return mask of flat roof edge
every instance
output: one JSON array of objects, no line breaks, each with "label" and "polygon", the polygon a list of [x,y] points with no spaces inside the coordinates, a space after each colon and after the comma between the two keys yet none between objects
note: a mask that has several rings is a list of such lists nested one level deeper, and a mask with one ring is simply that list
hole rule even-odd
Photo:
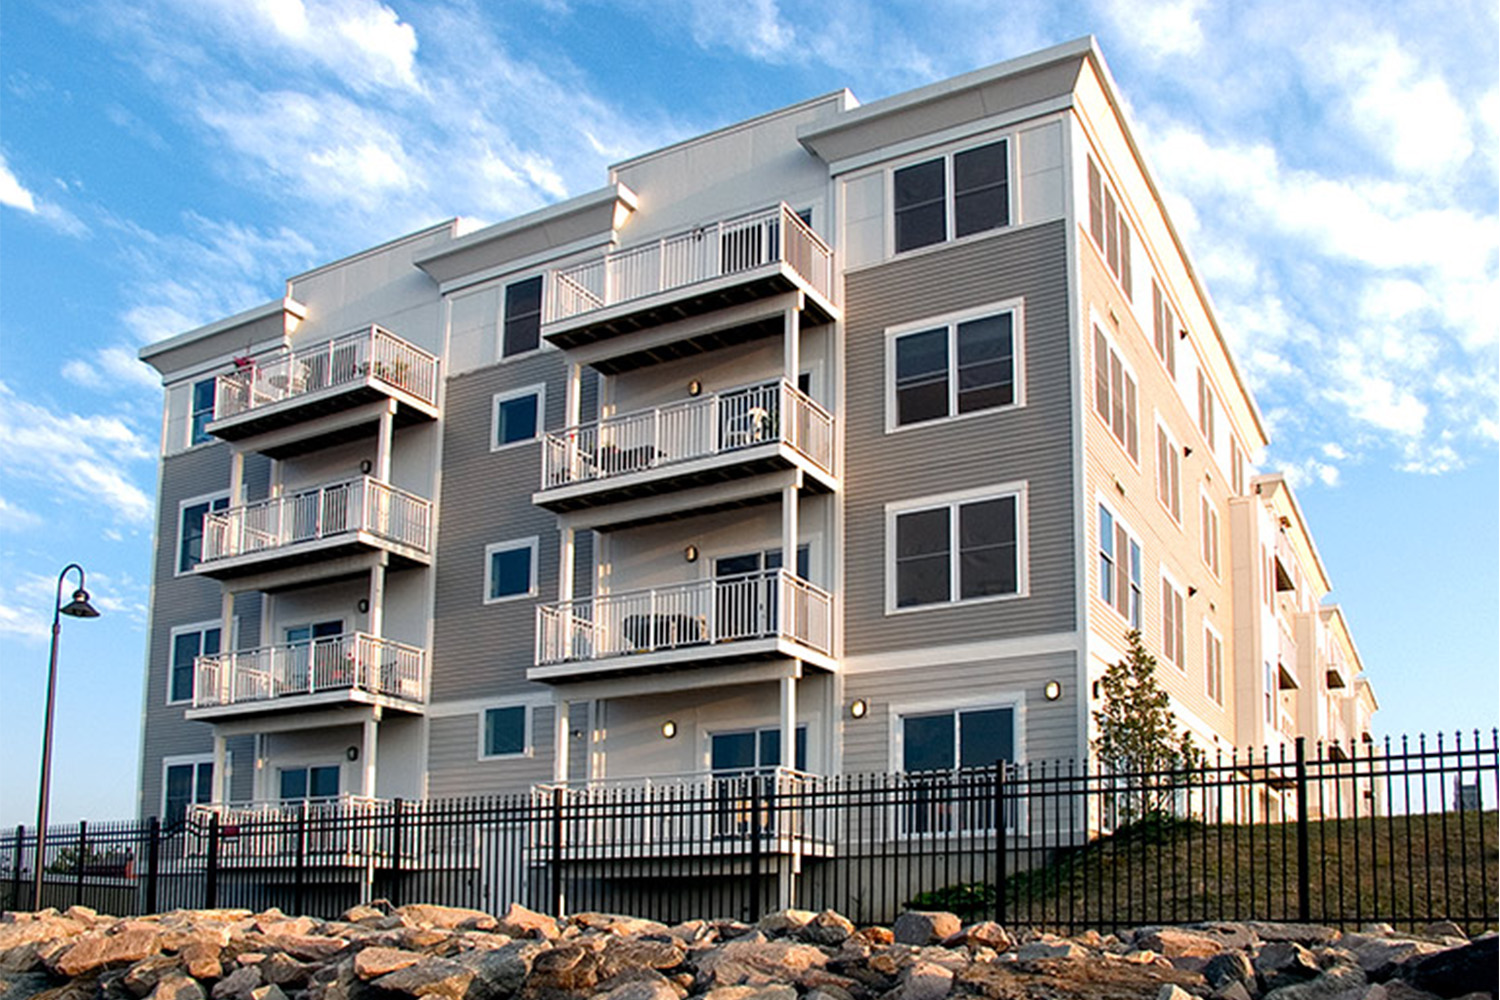
[{"label": "flat roof edge", "polygon": [[138,359],[148,362],[153,358],[205,338],[282,313],[290,313],[299,320],[306,317],[307,307],[288,295],[262,304],[236,314],[144,346],[138,352]]},{"label": "flat roof edge", "polygon": [[574,213],[585,211],[610,202],[624,202],[633,212],[638,206],[638,196],[626,185],[616,182],[594,190],[473,231],[414,257],[414,262],[418,267]]}]

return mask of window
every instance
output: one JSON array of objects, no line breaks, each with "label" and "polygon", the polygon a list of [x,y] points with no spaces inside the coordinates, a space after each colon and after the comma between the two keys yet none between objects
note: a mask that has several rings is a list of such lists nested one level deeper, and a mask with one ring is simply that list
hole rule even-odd
[{"label": "window", "polygon": [[[717,776],[729,776],[752,773],[758,769],[778,767],[781,762],[781,743],[779,726],[755,730],[713,733],[710,742],[710,767]],[[807,726],[799,725],[794,735],[796,770],[807,771]]]},{"label": "window", "polygon": [[1106,182],[1093,158],[1088,157],[1090,232],[1093,240],[1103,256],[1109,269],[1118,279],[1127,298],[1132,298],[1131,231],[1110,185]]},{"label": "window", "polygon": [[196,565],[202,561],[205,516],[212,511],[223,511],[229,507],[229,499],[227,495],[215,497],[206,497],[185,501],[180,506],[179,533],[178,574],[191,572]]},{"label": "window", "polygon": [[190,425],[189,445],[195,445],[209,441],[213,438],[206,430],[207,424],[213,420],[215,407],[217,378],[210,378],[193,383],[191,395],[192,405]]},{"label": "window", "polygon": [[894,240],[898,253],[1009,225],[1008,146],[1004,140],[904,167],[893,172]]},{"label": "window", "polygon": [[1262,546],[1262,592],[1263,604],[1269,608],[1272,602],[1272,596],[1274,589],[1274,568],[1271,556],[1265,546]]},{"label": "window", "polygon": [[329,799],[338,797],[340,793],[340,766],[331,765],[303,766],[279,769],[279,782],[280,800],[293,801],[309,799]]},{"label": "window", "polygon": [[887,510],[887,611],[986,598],[1017,596],[1023,592],[1023,553],[1024,487],[1017,487],[995,494],[911,502]]},{"label": "window", "polygon": [[1011,405],[1018,401],[1017,380],[1019,306],[1004,311],[976,316],[971,313],[921,329],[895,333],[888,342],[889,403],[888,429]]},{"label": "window", "polygon": [[1276,673],[1270,662],[1265,662],[1263,682],[1264,688],[1263,694],[1264,720],[1267,725],[1275,724]]},{"label": "window", "polygon": [[167,700],[169,704],[193,701],[194,696],[195,657],[217,655],[221,650],[221,627],[217,624],[202,624],[173,629],[171,635],[171,657]]},{"label": "window", "polygon": [[1230,438],[1230,465],[1232,493],[1237,496],[1245,495],[1246,466],[1245,454],[1236,437],[1231,433]]},{"label": "window", "polygon": [[485,593],[485,603],[491,603],[536,595],[537,590],[536,571],[536,555],[538,539],[534,537],[529,539],[490,544],[485,551],[486,570]]},{"label": "window", "polygon": [[1206,686],[1206,693],[1215,704],[1224,705],[1223,645],[1220,636],[1205,622],[1204,637]]},{"label": "window", "polygon": [[1096,324],[1094,331],[1095,411],[1134,462],[1139,460],[1139,454],[1136,380],[1102,330]]},{"label": "window", "polygon": [[1157,490],[1159,499],[1171,515],[1174,521],[1181,522],[1180,474],[1181,453],[1179,446],[1163,425],[1157,424]]},{"label": "window", "polygon": [[1184,642],[1185,622],[1185,601],[1182,591],[1177,588],[1169,578],[1163,576],[1161,581],[1162,587],[1162,623],[1163,635],[1162,644],[1163,658],[1180,668],[1186,667]]},{"label": "window", "polygon": [[1102,503],[1099,507],[1099,595],[1102,600],[1116,609],[1133,628],[1140,629],[1142,620],[1142,589],[1143,557],[1141,545]]},{"label": "window", "polygon": [[491,450],[498,450],[507,446],[534,440],[539,437],[545,408],[545,384],[540,384],[494,395],[493,402]]},{"label": "window", "polygon": [[1200,494],[1201,525],[1201,553],[1204,563],[1217,578],[1220,572],[1219,517],[1216,509],[1206,494]]},{"label": "window", "polygon": [[542,307],[542,276],[532,278],[510,284],[506,289],[502,338],[502,357],[509,357],[537,349],[540,345],[540,331]]},{"label": "window", "polygon": [[508,705],[486,709],[481,715],[481,759],[530,755],[530,711],[527,705]]},{"label": "window", "polygon": [[190,806],[211,803],[213,796],[213,784],[214,766],[212,757],[168,757],[163,760],[163,793],[161,819],[163,824],[177,824],[184,820]]},{"label": "window", "polygon": [[1152,296],[1154,345],[1156,353],[1174,379],[1176,371],[1176,324],[1170,303],[1153,276],[1152,283]]},{"label": "window", "polygon": [[1215,450],[1216,403],[1213,390],[1204,372],[1200,366],[1197,376],[1198,410],[1198,424],[1210,449]]},{"label": "window", "polygon": [[1015,760],[1015,710],[1011,707],[987,707],[962,710],[908,715],[901,718],[902,770],[907,773],[993,766],[998,761]]}]

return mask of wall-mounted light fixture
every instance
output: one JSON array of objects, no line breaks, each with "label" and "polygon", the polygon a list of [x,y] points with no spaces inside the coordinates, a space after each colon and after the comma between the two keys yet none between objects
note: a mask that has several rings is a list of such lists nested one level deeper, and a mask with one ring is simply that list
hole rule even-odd
[{"label": "wall-mounted light fixture", "polygon": [[345,753],[346,759],[352,762],[358,760],[360,751],[358,747],[352,745],[347,748]]},{"label": "wall-mounted light fixture", "polygon": [[684,558],[689,563],[695,562],[699,559],[700,551],[697,546],[693,544],[688,544],[684,550]]},{"label": "wall-mounted light fixture", "polygon": [[373,469],[373,462],[368,459],[360,461],[360,470],[362,475],[369,475]]},{"label": "wall-mounted light fixture", "polygon": [[357,611],[362,614],[368,613],[370,605],[368,599],[362,598],[357,603]]},{"label": "wall-mounted light fixture", "polygon": [[700,380],[695,379],[688,382],[687,389],[689,396],[696,397],[702,393],[703,387]]},{"label": "wall-mounted light fixture", "polygon": [[1101,695],[1101,682],[1097,680],[1092,682],[1091,689],[1092,697],[1097,700]]},{"label": "wall-mounted light fixture", "polygon": [[1062,685],[1057,680],[1049,680],[1044,687],[1044,697],[1049,701],[1055,701],[1061,698],[1062,692]]},{"label": "wall-mounted light fixture", "polygon": [[851,717],[855,719],[862,719],[867,715],[869,707],[867,700],[862,699],[856,699],[850,704],[849,711]]},{"label": "wall-mounted light fixture", "polygon": [[661,724],[661,733],[664,739],[673,739],[677,734],[677,725],[675,720],[668,719]]}]

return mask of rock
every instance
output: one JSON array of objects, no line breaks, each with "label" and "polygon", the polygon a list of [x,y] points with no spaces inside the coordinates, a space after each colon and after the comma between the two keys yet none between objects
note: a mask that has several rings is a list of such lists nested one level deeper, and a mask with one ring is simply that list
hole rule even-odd
[{"label": "rock", "polygon": [[454,960],[471,970],[474,975],[467,1000],[491,1000],[495,998],[508,998],[522,987],[531,971],[533,960],[546,947],[530,941],[516,941],[494,950],[474,951],[459,956]]},{"label": "rock", "polygon": [[896,942],[921,946],[940,942],[961,929],[962,923],[955,914],[941,911],[921,911],[909,910],[899,916],[892,928],[893,937]]},{"label": "rock", "polygon": [[1493,995],[1500,994],[1497,971],[1500,966],[1500,938],[1488,935],[1460,947],[1449,949],[1406,962],[1400,969],[1401,980],[1414,987],[1447,998],[1459,997],[1473,992],[1487,992]]},{"label": "rock", "polygon": [[560,944],[538,954],[533,961],[528,986],[537,989],[547,989],[580,992],[591,991],[598,981],[599,957],[593,950],[574,944]]},{"label": "rock", "polygon": [[475,972],[456,962],[427,955],[417,963],[390,973],[372,981],[372,985],[380,989],[416,997],[432,996],[452,1000],[461,1000],[468,991],[469,985],[475,978]]},{"label": "rock", "polygon": [[[679,1000],[678,994],[664,978],[659,981],[636,981],[626,982],[612,988],[607,992],[596,995],[595,1000]],[[789,1000],[796,1000],[794,990]]]},{"label": "rock", "polygon": [[1043,941],[1039,940],[1024,944],[1016,952],[1017,961],[1026,962],[1075,959],[1084,957],[1088,954],[1085,949],[1070,941]]},{"label": "rock", "polygon": [[556,922],[552,917],[532,911],[517,903],[513,903],[499,920],[498,929],[503,933],[515,938],[531,937],[551,940],[557,938],[560,932]]},{"label": "rock", "polygon": [[257,965],[246,965],[236,970],[213,986],[211,996],[213,1000],[253,1000],[252,992],[263,984]]},{"label": "rock", "polygon": [[1249,921],[1244,925],[1266,942],[1291,942],[1307,947],[1331,944],[1339,940],[1340,932],[1333,928],[1317,925],[1294,923],[1280,923]]},{"label": "rock", "polygon": [[1314,978],[1320,974],[1320,970],[1312,953],[1298,943],[1290,941],[1274,941],[1265,945],[1255,959],[1253,965],[1264,987],[1268,991]]},{"label": "rock", "polygon": [[[1452,921],[1442,920],[1427,924],[1422,931],[1424,936],[1435,938],[1450,938],[1467,940],[1468,936],[1461,927]],[[67,915],[72,916],[74,911],[70,908]]]},{"label": "rock", "polygon": [[218,946],[196,941],[189,944],[178,953],[188,974],[197,979],[218,979],[224,974]]},{"label": "rock", "polygon": [[308,935],[282,935],[274,938],[275,947],[296,958],[311,961],[322,962],[336,955],[347,947],[349,942],[343,938]]},{"label": "rock", "polygon": [[149,1000],[206,1000],[206,995],[201,985],[194,979],[179,973],[166,976],[159,981],[149,996]]},{"label": "rock", "polygon": [[1234,983],[1253,984],[1255,980],[1255,970],[1249,960],[1242,951],[1225,951],[1208,959],[1201,972],[1211,987],[1218,991]]},{"label": "rock", "polygon": [[1337,967],[1308,981],[1284,986],[1270,991],[1264,995],[1263,1000],[1328,1000],[1347,997],[1352,1000],[1364,993],[1367,984],[1364,974],[1357,966],[1346,965]]},{"label": "rock", "polygon": [[660,941],[621,939],[612,939],[606,946],[601,957],[599,975],[601,980],[613,979],[629,968],[643,968],[655,970],[671,970],[682,964],[685,958],[685,951],[678,944]]},{"label": "rock", "polygon": [[72,905],[62,914],[65,918],[91,924],[98,918],[98,914],[96,910],[82,905]]},{"label": "rock", "polygon": [[1247,924],[1228,921],[1206,921],[1187,925],[1182,929],[1213,938],[1224,948],[1247,950],[1262,943],[1260,937]]},{"label": "rock", "polygon": [[84,935],[51,963],[53,970],[64,976],[74,977],[115,964],[133,963],[155,953],[158,947],[157,932],[153,929],[137,928],[114,934],[95,932]]},{"label": "rock", "polygon": [[1443,946],[1434,943],[1393,937],[1378,937],[1362,934],[1346,936],[1342,943],[1349,947],[1358,963],[1372,982],[1385,982],[1397,974],[1399,965],[1414,958],[1443,951]]},{"label": "rock", "polygon": [[1195,1000],[1191,994],[1174,984],[1164,984],[1158,992],[1156,1000]]},{"label": "rock", "polygon": [[178,970],[180,966],[179,958],[173,956],[155,955],[136,962],[126,971],[121,980],[122,985],[137,997],[143,997],[150,993],[161,979],[169,973]]},{"label": "rock", "polygon": [[769,936],[786,935],[800,930],[809,924],[817,915],[812,911],[795,909],[786,909],[773,913],[767,914],[756,923],[756,928]]},{"label": "rock", "polygon": [[310,966],[283,953],[277,953],[268,957],[266,961],[260,964],[260,970],[263,980],[268,984],[298,988],[306,984],[310,975]]},{"label": "rock", "polygon": [[738,986],[720,987],[710,991],[704,996],[702,1000],[797,1000],[796,988],[783,984],[762,986]]},{"label": "rock", "polygon": [[421,955],[395,948],[379,947],[364,948],[354,956],[354,972],[359,979],[367,981],[415,964],[421,959]]},{"label": "rock", "polygon": [[[586,912],[574,916],[571,921],[574,926],[599,931],[617,936],[633,936],[654,935],[665,936],[670,934],[670,928],[659,922],[623,915],[594,912]],[[551,920],[543,915],[535,914],[546,920]]]},{"label": "rock", "polygon": [[852,936],[855,930],[854,923],[830,908],[814,916],[796,932],[797,939],[813,944],[833,946],[841,944]]},{"label": "rock", "polygon": [[711,986],[762,985],[797,977],[813,967],[826,967],[827,955],[817,947],[783,940],[768,942],[747,936],[701,954],[696,961],[699,972]]},{"label": "rock", "polygon": [[891,945],[894,941],[894,935],[890,929],[876,926],[872,926],[857,930],[854,937],[863,943],[874,946]]},{"label": "rock", "polygon": [[424,904],[413,904],[398,908],[394,913],[416,925],[447,929],[468,929],[491,930],[496,928],[499,922],[491,915],[475,909]]},{"label": "rock", "polygon": [[388,915],[376,907],[360,904],[345,911],[341,918],[345,922],[359,924],[367,921],[372,922],[384,919]]},{"label": "rock", "polygon": [[1253,1000],[1245,982],[1231,982],[1216,990],[1212,993],[1213,1000]]},{"label": "rock", "polygon": [[1133,943],[1136,947],[1149,949],[1169,958],[1190,957],[1209,958],[1223,951],[1223,944],[1213,936],[1174,928],[1162,927],[1136,937]]},{"label": "rock", "polygon": [[970,925],[962,930],[960,937],[961,942],[970,948],[987,947],[999,952],[1007,951],[1012,945],[1011,937],[1001,925],[992,921],[986,921]]},{"label": "rock", "polygon": [[952,987],[954,976],[952,971],[932,962],[918,961],[904,969],[900,975],[898,996],[900,1000],[941,1000],[946,997]]},{"label": "rock", "polygon": [[251,991],[252,1000],[288,1000],[287,996],[280,986],[275,984],[269,984]]},{"label": "rock", "polygon": [[276,916],[257,918],[254,926],[258,932],[268,937],[293,936],[304,936],[310,934],[320,926],[320,922],[310,917],[285,918]]}]

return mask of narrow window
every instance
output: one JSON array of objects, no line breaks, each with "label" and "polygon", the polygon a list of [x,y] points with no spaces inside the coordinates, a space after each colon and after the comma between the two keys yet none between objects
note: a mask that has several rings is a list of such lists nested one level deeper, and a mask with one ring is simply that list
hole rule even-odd
[{"label": "narrow window", "polygon": [[896,607],[907,607],[950,600],[949,529],[949,512],[947,507],[898,515],[896,522],[896,578],[897,584]]},{"label": "narrow window", "polygon": [[1158,497],[1176,522],[1181,522],[1180,475],[1181,456],[1176,442],[1169,436],[1163,426],[1157,425]]},{"label": "narrow window", "polygon": [[1013,316],[1010,312],[957,324],[957,409],[960,414],[1014,403],[1015,374],[1014,365]]},{"label": "narrow window", "polygon": [[508,445],[537,439],[540,432],[545,387],[538,385],[510,393],[495,395],[494,401],[492,450],[502,448]]},{"label": "narrow window", "polygon": [[1105,243],[1102,176],[1091,156],[1088,161],[1090,232],[1095,244],[1102,249]]},{"label": "narrow window", "polygon": [[199,656],[217,655],[221,648],[219,627],[180,632],[173,636],[168,701],[175,703],[192,701],[194,694],[195,659]]},{"label": "narrow window", "polygon": [[492,544],[486,548],[486,603],[531,596],[536,593],[536,558],[537,538],[522,541]]},{"label": "narrow window", "polygon": [[1106,424],[1111,434],[1135,462],[1139,460],[1138,397],[1136,380],[1098,326],[1094,326],[1095,411]]},{"label": "narrow window", "polygon": [[1181,668],[1185,666],[1184,651],[1184,598],[1181,592],[1167,579],[1163,576],[1162,587],[1163,658]]},{"label": "narrow window", "polygon": [[1113,608],[1134,628],[1140,628],[1142,616],[1143,552],[1139,543],[1106,507],[1099,505],[1099,597]]},{"label": "narrow window", "polygon": [[946,194],[945,159],[939,158],[903,168],[894,172],[894,214],[896,251],[901,252],[941,242],[946,239]]},{"label": "narrow window", "polygon": [[1205,564],[1215,576],[1219,575],[1220,568],[1219,557],[1219,523],[1217,511],[1207,496],[1200,496],[1201,512],[1201,528],[1202,536],[1201,555]]},{"label": "narrow window", "polygon": [[210,378],[193,383],[192,391],[192,408],[189,445],[194,445],[210,441],[212,436],[206,430],[207,424],[214,419],[217,378]]},{"label": "narrow window", "polygon": [[509,357],[539,348],[542,304],[542,277],[538,276],[508,285],[505,294],[505,310],[502,343],[502,357]]},{"label": "narrow window", "polygon": [[959,565],[960,599],[1017,593],[1018,587],[1018,553],[1016,497],[1008,496],[995,499],[960,505],[959,512],[960,560]]},{"label": "narrow window", "polygon": [[959,237],[1008,225],[1008,160],[1005,142],[999,142],[955,154],[953,158],[954,178],[954,237]]},{"label": "narrow window", "polygon": [[1199,414],[1199,426],[1210,449],[1215,449],[1215,443],[1216,403],[1212,387],[1205,375],[1204,371],[1200,367],[1197,379]]},{"label": "narrow window", "polygon": [[1206,692],[1209,698],[1216,703],[1222,705],[1224,701],[1224,683],[1222,657],[1222,639],[1211,630],[1205,627],[1205,672]]},{"label": "narrow window", "polygon": [[178,573],[190,572],[202,559],[206,517],[209,513],[226,510],[229,505],[229,498],[224,496],[182,506],[179,530],[179,544]]},{"label": "narrow window", "polygon": [[897,424],[902,425],[944,417],[949,414],[948,347],[948,332],[945,327],[901,336],[896,342],[896,382]]},{"label": "narrow window", "polygon": [[1175,361],[1176,338],[1175,333],[1176,323],[1171,306],[1154,277],[1152,283],[1153,305],[1153,329],[1155,352],[1171,376],[1175,379],[1176,366]]}]

